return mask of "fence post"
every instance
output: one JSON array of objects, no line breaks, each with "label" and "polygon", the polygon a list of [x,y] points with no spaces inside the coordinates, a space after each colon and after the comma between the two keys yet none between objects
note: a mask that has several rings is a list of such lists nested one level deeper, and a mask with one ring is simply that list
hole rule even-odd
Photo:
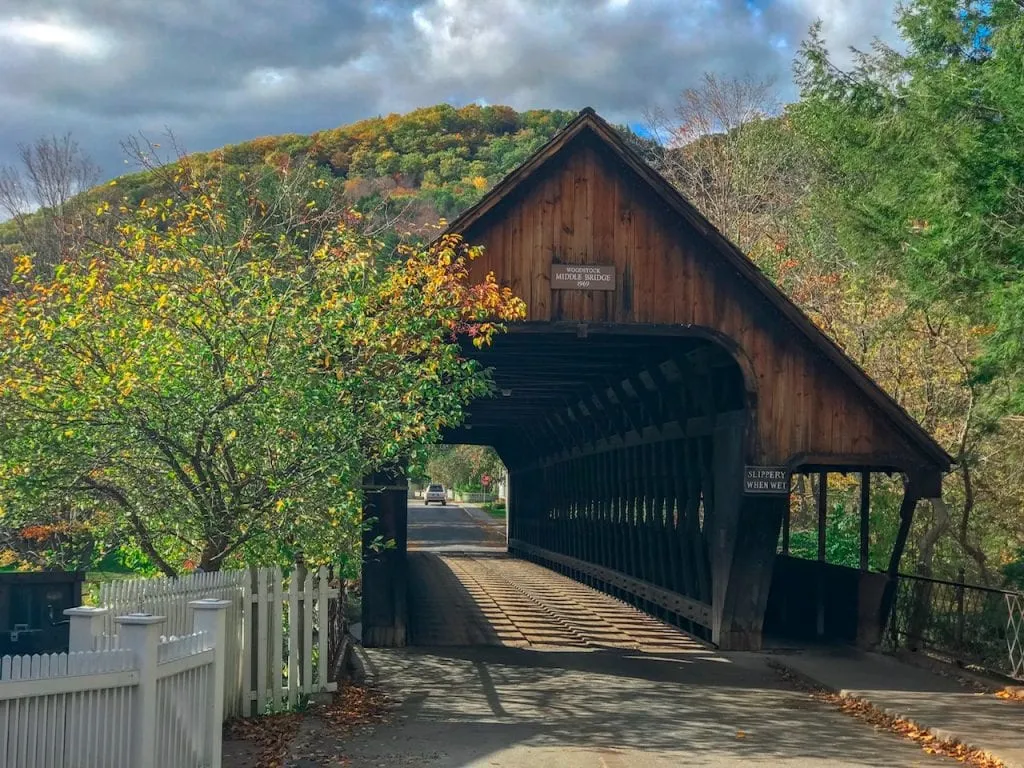
[{"label": "fence post", "polygon": [[965,570],[961,567],[958,572],[958,583],[956,589],[957,615],[956,635],[955,639],[957,652],[962,654],[963,648],[964,626],[964,594]]},{"label": "fence post", "polygon": [[102,633],[103,621],[108,612],[106,608],[82,606],[65,609],[62,613],[69,618],[69,652],[90,652],[95,650],[95,638]]},{"label": "fence post", "polygon": [[166,617],[149,614],[130,614],[116,618],[119,629],[120,648],[134,651],[136,669],[139,674],[139,683],[135,691],[134,705],[130,724],[131,736],[131,765],[135,768],[156,768],[156,718],[158,649],[161,627]]},{"label": "fence post", "polygon": [[207,765],[211,768],[221,768],[222,756],[222,745],[221,730],[224,717],[224,706],[226,665],[227,609],[231,605],[231,601],[208,598],[189,602],[190,606],[193,610],[193,631],[198,632],[206,632],[212,637],[214,652],[214,669],[210,679],[210,689],[207,699],[208,703],[207,718],[209,729],[207,743]]}]

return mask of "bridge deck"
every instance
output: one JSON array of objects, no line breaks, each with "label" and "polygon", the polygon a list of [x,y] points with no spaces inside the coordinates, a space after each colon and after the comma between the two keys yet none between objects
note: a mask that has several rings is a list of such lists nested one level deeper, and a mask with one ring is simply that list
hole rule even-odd
[{"label": "bridge deck", "polygon": [[502,556],[470,554],[446,554],[420,551],[409,553],[409,627],[411,644],[421,646],[489,645],[528,648],[617,649],[657,652],[705,651],[706,646],[675,628],[601,592],[535,564]]}]

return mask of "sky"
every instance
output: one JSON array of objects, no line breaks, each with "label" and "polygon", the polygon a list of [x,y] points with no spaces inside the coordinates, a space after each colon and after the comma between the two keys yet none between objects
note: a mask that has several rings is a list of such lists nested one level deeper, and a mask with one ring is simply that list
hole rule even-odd
[{"label": "sky", "polygon": [[821,17],[829,47],[842,63],[849,45],[866,48],[875,36],[894,42],[893,0],[0,0],[0,165],[15,161],[18,143],[69,130],[109,177],[128,171],[119,142],[138,131],[157,140],[169,128],[188,151],[202,151],[260,136],[288,132],[307,133],[364,118],[443,102],[505,104],[517,109],[593,107],[612,122],[638,124],[646,108],[668,105],[681,90],[696,83],[704,73],[776,79],[781,98],[792,99],[791,61],[811,22]]}]

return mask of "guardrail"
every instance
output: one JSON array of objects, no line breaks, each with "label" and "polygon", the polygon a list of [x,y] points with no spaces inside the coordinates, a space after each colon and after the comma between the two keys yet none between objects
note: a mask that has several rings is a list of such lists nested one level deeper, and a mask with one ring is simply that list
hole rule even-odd
[{"label": "guardrail", "polygon": [[1024,679],[1024,594],[1011,591],[901,573],[897,581],[894,608],[889,627],[890,642],[897,648],[932,651],[966,664],[972,664],[1016,679]]}]

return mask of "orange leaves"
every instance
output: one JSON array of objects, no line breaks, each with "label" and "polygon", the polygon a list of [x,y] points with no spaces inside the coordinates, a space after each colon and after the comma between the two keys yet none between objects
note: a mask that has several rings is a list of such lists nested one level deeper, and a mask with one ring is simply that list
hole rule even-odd
[{"label": "orange leaves", "polygon": [[940,739],[927,729],[909,720],[887,714],[864,699],[832,693],[814,685],[782,665],[770,661],[768,665],[797,688],[808,692],[813,699],[836,708],[844,713],[866,722],[878,728],[882,728],[917,742],[927,754],[946,756],[977,768],[1006,768],[1004,763],[985,751],[973,748],[958,742]]},{"label": "orange leaves", "polygon": [[1011,686],[997,691],[994,695],[998,698],[1006,700],[1024,702],[1024,687],[1018,686]]}]

